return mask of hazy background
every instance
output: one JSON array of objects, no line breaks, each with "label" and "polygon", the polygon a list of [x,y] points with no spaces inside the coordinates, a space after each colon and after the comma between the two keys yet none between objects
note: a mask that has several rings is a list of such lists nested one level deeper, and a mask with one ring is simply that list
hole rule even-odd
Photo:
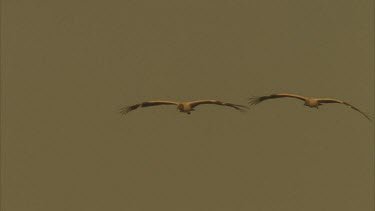
[{"label": "hazy background", "polygon": [[119,108],[148,100],[183,100],[216,99],[245,105],[249,96],[285,92],[320,97],[335,97],[349,102],[374,116],[373,27],[373,1],[365,0],[266,1],[262,0],[239,1],[151,1],[97,1],[2,0],[1,15],[1,206],[3,211],[82,210],[203,210],[256,210],[260,211],[323,210],[372,210],[374,206],[374,125],[355,111],[340,105],[326,105],[317,110],[304,107],[302,102],[290,99],[283,99],[265,102],[245,113],[218,106],[201,106],[191,115],[180,113],[172,106],[139,109],[124,117],[118,113]]}]

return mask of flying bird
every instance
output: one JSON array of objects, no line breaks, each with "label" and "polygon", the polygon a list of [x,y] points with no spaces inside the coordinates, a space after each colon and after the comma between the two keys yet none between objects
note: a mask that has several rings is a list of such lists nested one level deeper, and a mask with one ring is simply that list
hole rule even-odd
[{"label": "flying bird", "polygon": [[321,105],[328,103],[336,103],[345,105],[359,112],[363,115],[369,120],[371,121],[371,118],[366,114],[357,108],[346,102],[340,100],[329,98],[324,98],[306,97],[298,95],[284,93],[286,94],[274,94],[263,96],[257,97],[253,97],[248,100],[250,100],[249,104],[254,105],[255,105],[269,99],[286,98],[285,97],[298,99],[304,101],[304,105],[309,107],[318,109]]},{"label": "flying bird", "polygon": [[201,101],[186,102],[182,102],[162,101],[149,101],[140,103],[130,106],[122,108],[120,113],[124,114],[124,115],[131,111],[135,110],[141,107],[146,107],[164,105],[175,105],[179,111],[184,113],[191,114],[192,111],[194,111],[196,106],[206,104],[211,104],[223,106],[231,107],[242,112],[245,111],[246,106],[229,103],[225,103],[220,101],[214,100],[199,100]]}]

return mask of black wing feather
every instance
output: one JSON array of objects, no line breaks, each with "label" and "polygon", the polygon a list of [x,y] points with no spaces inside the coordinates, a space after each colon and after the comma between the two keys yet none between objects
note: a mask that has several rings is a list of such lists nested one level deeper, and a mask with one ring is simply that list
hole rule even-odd
[{"label": "black wing feather", "polygon": [[120,113],[124,115],[131,111],[138,109],[140,107],[145,107],[161,105],[176,105],[179,103],[168,101],[149,101],[147,102],[139,103],[134,105],[125,107],[120,110]]},{"label": "black wing feather", "polygon": [[369,116],[369,115],[359,109],[348,103],[340,100],[327,98],[320,98],[322,99],[318,99],[320,103],[336,103],[343,104],[357,111],[363,115],[370,121],[372,121],[372,120]]},{"label": "black wing feather", "polygon": [[229,103],[225,103],[220,101],[214,100],[202,100],[200,101],[196,101],[191,103],[191,107],[193,108],[199,105],[206,104],[214,104],[218,105],[231,107],[237,110],[242,112],[247,111],[244,109],[248,109],[248,107],[241,105]]},{"label": "black wing feather", "polygon": [[269,99],[283,98],[286,97],[299,99],[304,101],[305,99],[305,97],[297,95],[291,94],[272,94],[270,95],[254,97],[249,98],[250,101],[249,102],[250,105],[255,105]]}]

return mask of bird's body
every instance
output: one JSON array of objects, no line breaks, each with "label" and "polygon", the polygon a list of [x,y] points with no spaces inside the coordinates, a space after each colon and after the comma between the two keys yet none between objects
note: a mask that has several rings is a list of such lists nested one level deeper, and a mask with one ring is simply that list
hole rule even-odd
[{"label": "bird's body", "polygon": [[145,107],[161,105],[175,105],[179,111],[184,113],[191,114],[191,112],[195,110],[194,108],[199,105],[204,104],[212,104],[231,107],[236,109],[237,110],[242,111],[246,108],[248,108],[246,106],[229,103],[224,103],[220,101],[214,100],[199,100],[201,101],[183,102],[163,101],[148,101],[130,106],[122,108],[121,111],[122,114],[127,114],[127,113],[140,107]]},{"label": "bird's body", "polygon": [[177,107],[177,109],[181,112],[183,112],[189,114],[194,110],[189,102],[180,102]]},{"label": "bird's body", "polygon": [[251,98],[249,104],[254,105],[255,105],[265,100],[280,98],[286,98],[284,97],[291,98],[295,98],[301,100],[305,102],[304,105],[309,107],[318,109],[321,105],[328,103],[336,103],[345,105],[359,112],[363,115],[369,120],[371,121],[370,117],[366,114],[357,108],[346,102],[339,100],[330,98],[326,98],[306,97],[302,96],[293,94],[270,94],[272,95],[267,95],[259,97],[255,97]]},{"label": "bird's body", "polygon": [[318,98],[308,97],[305,99],[305,104],[303,105],[305,105],[312,108],[318,108],[319,105],[321,105],[317,99]]}]

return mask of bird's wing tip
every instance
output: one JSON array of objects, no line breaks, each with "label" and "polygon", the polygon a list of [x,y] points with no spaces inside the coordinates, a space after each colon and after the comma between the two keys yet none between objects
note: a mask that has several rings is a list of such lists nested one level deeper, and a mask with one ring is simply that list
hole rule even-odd
[{"label": "bird's wing tip", "polygon": [[253,98],[249,98],[249,100],[248,104],[251,105],[255,105],[261,102],[261,101],[260,97],[251,97]]},{"label": "bird's wing tip", "polygon": [[129,113],[132,109],[131,110],[131,106],[129,106],[127,107],[121,108],[119,112],[120,114],[125,115]]}]

